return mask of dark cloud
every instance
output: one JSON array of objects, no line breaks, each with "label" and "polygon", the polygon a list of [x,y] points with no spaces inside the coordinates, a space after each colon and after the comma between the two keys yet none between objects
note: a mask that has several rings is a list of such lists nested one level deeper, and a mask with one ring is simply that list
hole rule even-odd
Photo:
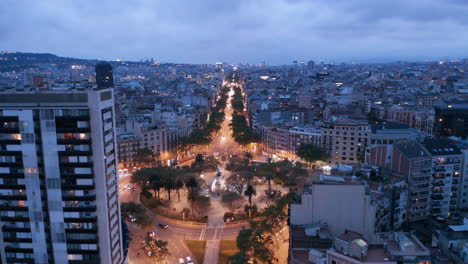
[{"label": "dark cloud", "polygon": [[96,1],[88,0],[72,1],[50,0],[33,1],[21,0],[1,0],[0,5],[0,50],[44,52],[50,52],[66,56],[112,59],[135,59],[153,57],[162,61],[210,63],[221,60],[232,62],[250,62],[287,63],[294,59],[309,59],[343,61],[377,59],[383,60],[404,59],[429,59],[467,56],[468,50],[468,1],[464,0],[310,0],[196,0],[130,0],[126,1],[104,0]]}]

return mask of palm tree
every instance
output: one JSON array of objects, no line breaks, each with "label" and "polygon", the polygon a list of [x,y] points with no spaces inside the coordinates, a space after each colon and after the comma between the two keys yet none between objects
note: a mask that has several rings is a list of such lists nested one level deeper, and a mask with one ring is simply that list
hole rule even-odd
[{"label": "palm tree", "polygon": [[268,173],[266,176],[266,177],[268,184],[268,194],[271,195],[271,182],[272,178],[273,178],[271,173]]},{"label": "palm tree", "polygon": [[253,185],[249,184],[246,189],[244,193],[245,196],[248,196],[249,204],[249,217],[251,217],[252,203],[252,196],[255,196],[257,194],[256,191],[255,187]]},{"label": "palm tree", "polygon": [[168,199],[170,202],[171,198],[171,192],[175,187],[175,179],[173,173],[170,173],[166,175],[164,182],[164,190],[165,188],[168,194]]},{"label": "palm tree", "polygon": [[155,193],[156,194],[157,192],[157,197],[159,202],[160,200],[160,189],[164,187],[164,183],[159,175],[153,175],[153,177],[150,183],[151,183],[151,186]]},{"label": "palm tree", "polygon": [[246,168],[250,163],[250,162],[253,158],[253,155],[249,152],[245,152],[244,155],[245,161],[244,161],[245,163]]},{"label": "palm tree", "polygon": [[179,178],[177,179],[176,179],[175,183],[174,188],[176,191],[178,197],[178,201],[180,201],[180,189],[183,188],[184,184],[182,180]]},{"label": "palm tree", "polygon": [[193,195],[194,189],[198,187],[199,184],[197,179],[193,176],[190,176],[185,184],[186,188],[189,189],[189,192],[192,196]]},{"label": "palm tree", "polygon": [[194,176],[190,176],[185,184],[186,188],[189,189],[189,194],[188,198],[191,202],[191,209],[193,215],[193,206],[195,198],[195,190],[198,186],[199,184],[197,180]]}]

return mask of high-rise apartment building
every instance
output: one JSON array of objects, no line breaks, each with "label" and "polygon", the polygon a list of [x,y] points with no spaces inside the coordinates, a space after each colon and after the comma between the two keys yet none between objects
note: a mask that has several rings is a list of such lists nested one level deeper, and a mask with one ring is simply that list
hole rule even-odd
[{"label": "high-rise apartment building", "polygon": [[42,90],[38,91],[0,91],[0,249],[1,263],[56,263],[85,264],[98,263],[123,263],[123,245],[121,228],[117,168],[117,154],[115,148],[114,119],[114,97],[112,89],[80,89],[75,88],[65,91]]},{"label": "high-rise apartment building", "polygon": [[97,87],[100,88],[109,88],[114,86],[113,77],[113,71],[112,66],[108,63],[98,63],[100,64],[96,64],[95,68],[96,72],[96,79]]},{"label": "high-rise apartment building", "polygon": [[430,215],[437,217],[447,217],[456,212],[463,204],[459,202],[462,186],[462,177],[463,155],[457,146],[447,141],[441,139],[427,138],[423,142],[409,141],[402,141],[394,144],[392,164],[391,169],[407,177],[409,189],[407,220],[411,222],[425,219]]}]

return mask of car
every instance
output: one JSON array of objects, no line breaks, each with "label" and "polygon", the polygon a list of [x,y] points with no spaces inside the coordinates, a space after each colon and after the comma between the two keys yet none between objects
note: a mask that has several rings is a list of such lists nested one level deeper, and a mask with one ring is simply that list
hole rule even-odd
[{"label": "car", "polygon": [[190,256],[188,256],[186,257],[187,263],[188,264],[194,264],[193,261]]},{"label": "car", "polygon": [[166,229],[170,226],[168,225],[163,223],[159,223],[158,226],[158,227],[162,229]]},{"label": "car", "polygon": [[123,190],[132,190],[133,188],[134,187],[130,184],[125,185],[122,189]]},{"label": "car", "polygon": [[152,230],[154,231],[147,232],[148,236],[154,237],[156,234],[157,229]]},{"label": "car", "polygon": [[136,219],[133,215],[129,215],[128,218],[130,222],[135,222],[136,220]]},{"label": "car", "polygon": [[179,258],[179,264],[185,264],[185,262],[183,258]]}]

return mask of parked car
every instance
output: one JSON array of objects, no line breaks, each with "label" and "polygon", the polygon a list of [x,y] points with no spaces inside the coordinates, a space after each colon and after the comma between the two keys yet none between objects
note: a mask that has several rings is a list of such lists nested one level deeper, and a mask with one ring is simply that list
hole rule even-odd
[{"label": "parked car", "polygon": [[179,264],[185,264],[185,262],[183,258],[179,258]]},{"label": "parked car", "polygon": [[130,222],[135,222],[136,220],[136,219],[133,215],[129,215],[128,218]]},{"label": "parked car", "polygon": [[186,257],[187,263],[188,264],[194,264],[193,261],[190,256],[188,256]]},{"label": "parked car", "polygon": [[122,189],[123,190],[132,190],[133,188],[134,187],[130,184],[125,185]]}]

